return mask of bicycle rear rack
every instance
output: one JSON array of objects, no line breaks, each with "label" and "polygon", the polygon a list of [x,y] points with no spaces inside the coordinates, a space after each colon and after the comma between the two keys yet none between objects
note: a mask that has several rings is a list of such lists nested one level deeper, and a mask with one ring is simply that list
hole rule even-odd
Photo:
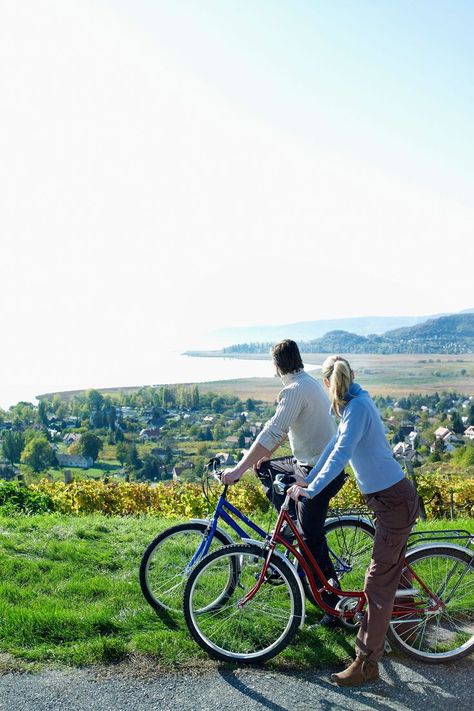
[{"label": "bicycle rear rack", "polygon": [[461,542],[466,546],[470,546],[474,547],[474,535],[469,532],[469,531],[461,529],[445,529],[447,530],[429,531],[415,531],[410,534],[408,541],[408,546],[412,546],[430,541],[434,542],[453,541],[461,543]]},{"label": "bicycle rear rack", "polygon": [[327,518],[334,517],[335,518],[345,516],[356,516],[372,518],[373,514],[368,507],[330,507],[328,511]]}]

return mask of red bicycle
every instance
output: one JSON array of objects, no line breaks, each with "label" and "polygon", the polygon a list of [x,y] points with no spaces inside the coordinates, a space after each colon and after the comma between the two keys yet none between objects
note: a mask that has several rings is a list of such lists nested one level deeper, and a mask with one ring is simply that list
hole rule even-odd
[{"label": "red bicycle", "polygon": [[[186,622],[195,641],[212,656],[225,661],[253,663],[265,661],[276,655],[286,647],[305,621],[305,598],[299,568],[303,570],[315,602],[324,612],[337,615],[345,625],[355,628],[362,618],[366,602],[365,593],[360,590],[341,590],[333,585],[334,581],[327,580],[302,539],[288,512],[288,495],[270,538],[265,542],[248,539],[243,543],[223,547],[203,558],[193,570],[185,587],[183,601]],[[417,545],[407,552],[399,589],[397,593],[387,636],[390,642],[411,656],[421,660],[435,663],[462,658],[474,650],[474,552],[466,547],[440,540],[437,532],[435,541]],[[334,593],[340,599],[335,609],[327,605],[322,597],[324,592]],[[292,544],[281,533],[284,523],[291,528],[296,540]],[[294,565],[282,551],[283,547],[294,560]]]}]

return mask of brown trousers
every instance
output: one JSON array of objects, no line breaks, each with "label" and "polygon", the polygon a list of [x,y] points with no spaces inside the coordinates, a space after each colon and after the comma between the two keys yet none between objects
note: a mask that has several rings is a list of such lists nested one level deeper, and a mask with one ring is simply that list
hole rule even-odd
[{"label": "brown trousers", "polygon": [[383,654],[385,637],[389,624],[396,593],[402,573],[407,540],[419,512],[419,500],[413,484],[406,478],[387,489],[370,494],[365,497],[367,504],[375,514],[376,528],[372,559],[366,574],[364,590],[367,598],[367,608],[359,630],[356,642],[356,654],[368,660],[377,662]]}]

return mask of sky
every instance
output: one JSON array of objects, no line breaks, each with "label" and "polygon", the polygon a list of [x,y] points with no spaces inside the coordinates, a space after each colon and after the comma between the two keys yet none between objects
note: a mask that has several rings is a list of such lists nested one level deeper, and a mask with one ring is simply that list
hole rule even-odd
[{"label": "sky", "polygon": [[474,307],[472,272],[474,260],[474,85],[472,81],[474,4],[469,1],[305,0],[0,0],[0,214],[2,309],[2,384],[64,385],[105,373],[139,372],[143,362],[151,365],[159,350],[205,346],[208,332],[223,327],[374,315],[418,315],[453,312]]}]

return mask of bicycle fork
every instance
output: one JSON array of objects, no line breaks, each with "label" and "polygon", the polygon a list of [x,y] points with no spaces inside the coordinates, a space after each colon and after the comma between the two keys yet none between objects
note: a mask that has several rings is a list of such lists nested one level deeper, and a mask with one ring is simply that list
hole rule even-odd
[{"label": "bicycle fork", "polygon": [[266,558],[263,566],[256,583],[237,603],[237,607],[241,609],[254,597],[262,585],[265,581],[266,575],[270,565],[270,560],[274,550],[275,544],[270,542],[268,545],[268,550]]}]

